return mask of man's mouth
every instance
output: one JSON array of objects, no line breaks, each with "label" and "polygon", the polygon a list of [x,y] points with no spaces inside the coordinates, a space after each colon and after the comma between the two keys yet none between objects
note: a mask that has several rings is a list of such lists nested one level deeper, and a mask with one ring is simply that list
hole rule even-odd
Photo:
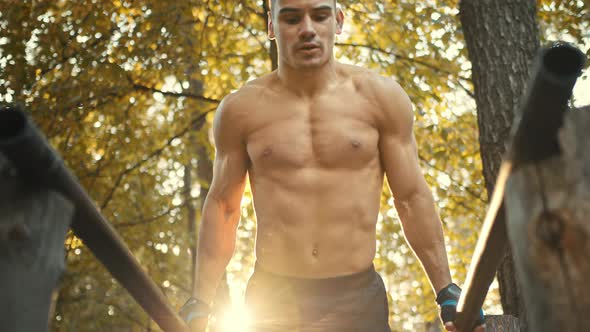
[{"label": "man's mouth", "polygon": [[303,43],[299,48],[299,50],[303,50],[306,51],[316,49],[320,46],[314,43]]}]

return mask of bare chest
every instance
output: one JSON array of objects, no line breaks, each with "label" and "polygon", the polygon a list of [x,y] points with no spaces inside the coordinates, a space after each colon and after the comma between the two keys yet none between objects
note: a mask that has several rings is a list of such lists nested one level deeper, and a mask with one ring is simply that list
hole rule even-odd
[{"label": "bare chest", "polygon": [[275,101],[256,113],[251,120],[247,144],[247,150],[254,169],[298,169],[308,167],[335,168],[361,168],[378,157],[378,133],[374,123],[372,105],[362,99],[345,97],[325,99],[312,103],[300,103]]}]

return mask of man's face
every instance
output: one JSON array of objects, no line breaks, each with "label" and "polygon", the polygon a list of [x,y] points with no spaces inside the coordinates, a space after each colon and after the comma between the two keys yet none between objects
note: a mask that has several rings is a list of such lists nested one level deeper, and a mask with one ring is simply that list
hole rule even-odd
[{"label": "man's face", "polygon": [[343,18],[342,12],[335,8],[335,0],[276,0],[269,21],[269,38],[276,38],[280,59],[291,67],[302,69],[320,67],[332,58],[335,35],[341,33]]}]

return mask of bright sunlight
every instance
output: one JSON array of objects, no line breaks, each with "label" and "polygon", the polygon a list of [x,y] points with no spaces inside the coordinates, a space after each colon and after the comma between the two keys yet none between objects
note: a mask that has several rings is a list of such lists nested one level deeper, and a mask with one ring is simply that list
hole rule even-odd
[{"label": "bright sunlight", "polygon": [[249,327],[252,318],[246,307],[243,303],[234,304],[230,308],[226,310],[223,314],[218,320],[217,324],[221,329],[222,332],[249,332],[251,331]]}]

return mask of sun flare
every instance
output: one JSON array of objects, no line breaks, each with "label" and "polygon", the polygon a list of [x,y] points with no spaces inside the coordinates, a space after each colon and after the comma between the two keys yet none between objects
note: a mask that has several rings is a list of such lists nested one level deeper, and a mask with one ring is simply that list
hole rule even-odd
[{"label": "sun flare", "polygon": [[223,313],[221,317],[218,318],[218,325],[221,329],[222,332],[251,332],[249,327],[252,319],[251,315],[244,304],[232,304],[232,306]]}]

